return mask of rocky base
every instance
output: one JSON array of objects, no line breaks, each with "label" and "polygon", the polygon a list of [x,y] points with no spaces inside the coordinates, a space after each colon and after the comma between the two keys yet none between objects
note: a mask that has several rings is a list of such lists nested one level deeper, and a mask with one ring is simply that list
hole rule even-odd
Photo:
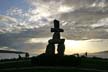
[{"label": "rocky base", "polygon": [[56,55],[51,56],[51,55],[42,54],[36,57],[32,57],[31,60],[32,65],[37,66],[78,66],[79,65],[81,60],[79,59],[81,58],[71,55],[60,56],[56,54]]}]

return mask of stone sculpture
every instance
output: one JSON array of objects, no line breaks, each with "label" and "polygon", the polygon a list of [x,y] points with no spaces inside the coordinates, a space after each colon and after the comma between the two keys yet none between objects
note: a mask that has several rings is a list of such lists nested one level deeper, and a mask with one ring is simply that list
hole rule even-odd
[{"label": "stone sculpture", "polygon": [[49,40],[48,43],[46,50],[46,54],[49,55],[55,55],[55,44],[58,44],[58,48],[57,49],[58,55],[63,56],[64,54],[65,48],[65,44],[64,46],[65,39],[61,39],[60,36],[60,32],[64,32],[64,30],[62,29],[60,29],[60,25],[58,20],[54,20],[54,28],[51,28],[51,32],[54,32],[52,39]]}]

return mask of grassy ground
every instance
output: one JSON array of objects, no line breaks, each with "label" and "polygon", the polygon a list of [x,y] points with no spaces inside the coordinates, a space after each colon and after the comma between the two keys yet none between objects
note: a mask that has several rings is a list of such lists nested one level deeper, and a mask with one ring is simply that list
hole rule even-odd
[{"label": "grassy ground", "polygon": [[34,68],[33,66],[33,69],[30,61],[30,59],[25,60],[21,60],[11,61],[0,62],[0,72],[37,72],[35,71],[40,72],[104,72],[102,71],[107,70],[106,72],[108,72],[108,63],[108,59],[104,59],[92,58],[83,58],[79,59],[81,60],[80,66],[79,64],[77,67],[68,68],[62,67],[64,68],[57,68],[59,69],[55,68],[36,68],[38,67]]},{"label": "grassy ground", "polygon": [[82,58],[81,63],[79,66],[85,68],[90,68],[97,69],[108,70],[108,59],[100,59],[88,58]]},{"label": "grassy ground", "polygon": [[73,69],[25,69],[23,70],[13,70],[1,71],[2,72],[98,72],[100,71],[89,70],[85,70]]},{"label": "grassy ground", "polygon": [[32,66],[30,60],[19,60],[15,61],[12,61],[0,62],[0,69],[13,68],[18,68],[27,67],[31,67]]}]

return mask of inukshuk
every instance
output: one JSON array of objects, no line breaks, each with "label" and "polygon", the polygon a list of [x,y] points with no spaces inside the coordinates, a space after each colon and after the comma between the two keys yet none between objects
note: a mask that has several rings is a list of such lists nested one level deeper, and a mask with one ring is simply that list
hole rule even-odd
[{"label": "inukshuk", "polygon": [[61,39],[60,32],[64,32],[64,30],[62,29],[60,29],[60,25],[58,20],[54,20],[54,28],[51,28],[51,32],[54,32],[53,37],[53,38],[48,41],[48,44],[46,50],[46,54],[49,55],[55,55],[55,44],[57,44],[57,52],[59,53],[56,53],[60,56],[63,56],[64,54],[65,48],[65,44],[64,46],[65,39]]}]

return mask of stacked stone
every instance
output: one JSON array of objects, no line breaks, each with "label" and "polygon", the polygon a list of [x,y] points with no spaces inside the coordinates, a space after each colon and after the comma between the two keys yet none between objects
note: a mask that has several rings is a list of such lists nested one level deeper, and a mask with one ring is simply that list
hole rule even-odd
[{"label": "stacked stone", "polygon": [[62,29],[60,29],[59,22],[58,20],[54,20],[54,28],[51,28],[51,32],[54,32],[53,37],[53,38],[48,41],[48,44],[46,50],[46,54],[49,55],[55,55],[55,44],[58,44],[58,48],[57,49],[58,55],[63,56],[64,54],[65,48],[65,44],[64,46],[65,39],[61,39],[60,36],[60,32],[64,32],[64,30]]}]

